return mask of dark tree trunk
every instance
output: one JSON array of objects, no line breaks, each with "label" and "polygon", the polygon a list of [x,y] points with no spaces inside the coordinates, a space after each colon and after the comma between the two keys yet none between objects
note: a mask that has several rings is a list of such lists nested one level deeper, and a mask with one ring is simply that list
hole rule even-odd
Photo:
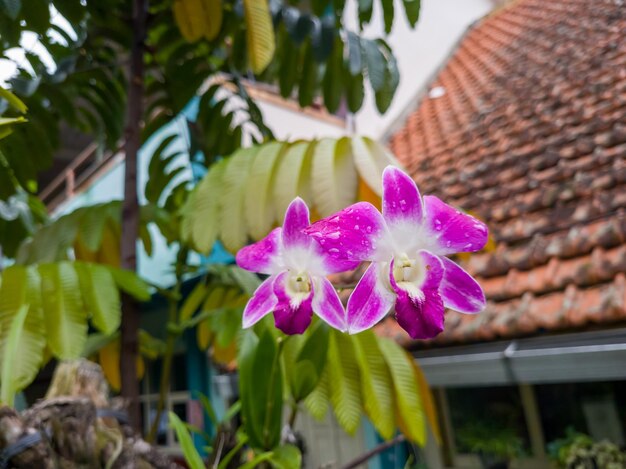
[{"label": "dark tree trunk", "polygon": [[[129,86],[127,108],[127,120],[125,132],[125,170],[121,249],[122,268],[135,271],[137,267],[137,257],[136,246],[139,229],[139,208],[137,190],[137,179],[138,153],[141,142],[140,138],[141,122],[143,110],[144,54],[148,0],[133,0],[133,39],[129,75]],[[138,336],[140,313],[138,306],[127,294],[123,296],[123,315],[121,329],[121,346],[120,363],[122,396],[127,399],[130,422],[135,429],[140,428],[139,390],[136,369],[136,358],[138,354]]]}]

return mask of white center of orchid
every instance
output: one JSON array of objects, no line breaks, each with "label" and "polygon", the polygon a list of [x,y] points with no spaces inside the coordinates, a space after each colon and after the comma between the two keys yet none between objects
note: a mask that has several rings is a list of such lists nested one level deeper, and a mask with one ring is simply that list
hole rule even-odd
[{"label": "white center of orchid", "polygon": [[426,279],[427,268],[421,259],[410,259],[406,254],[402,254],[394,259],[393,275],[398,287],[408,292],[413,297],[420,297],[423,295],[420,288]]},{"label": "white center of orchid", "polygon": [[296,308],[308,297],[311,291],[311,283],[309,275],[306,273],[298,273],[290,272],[286,284],[286,291],[289,297],[292,307]]}]

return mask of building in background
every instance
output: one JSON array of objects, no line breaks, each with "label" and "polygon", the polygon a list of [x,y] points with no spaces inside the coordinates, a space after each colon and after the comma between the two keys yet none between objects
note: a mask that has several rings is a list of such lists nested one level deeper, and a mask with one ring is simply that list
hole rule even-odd
[{"label": "building in background", "polygon": [[626,7],[617,1],[516,0],[474,25],[398,130],[389,138],[389,145],[425,193],[432,193],[484,220],[490,228],[492,241],[487,250],[458,261],[484,286],[488,301],[486,311],[476,316],[447,312],[444,333],[432,342],[411,342],[391,318],[377,329],[410,346],[436,392],[446,437],[444,461],[450,467],[477,467],[477,458],[463,456],[473,450],[476,436],[506,444],[518,439],[525,456],[518,467],[546,468],[546,444],[564,436],[568,427],[623,446],[626,420]]}]

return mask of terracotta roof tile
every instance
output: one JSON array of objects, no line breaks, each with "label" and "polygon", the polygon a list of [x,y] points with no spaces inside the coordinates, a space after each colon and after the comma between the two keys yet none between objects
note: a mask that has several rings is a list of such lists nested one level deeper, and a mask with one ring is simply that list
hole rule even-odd
[{"label": "terracotta roof tile", "polygon": [[[493,251],[474,254],[464,265],[483,284],[489,301],[485,312],[471,317],[448,311],[445,331],[434,343],[481,341],[626,321],[626,73],[626,7],[618,0],[518,0],[474,25],[429,88],[440,88],[445,93],[425,97],[390,141],[390,145],[425,193],[433,193],[464,209],[469,210],[487,222],[497,247]],[[379,331],[408,345],[409,339],[390,317],[378,326]]]}]

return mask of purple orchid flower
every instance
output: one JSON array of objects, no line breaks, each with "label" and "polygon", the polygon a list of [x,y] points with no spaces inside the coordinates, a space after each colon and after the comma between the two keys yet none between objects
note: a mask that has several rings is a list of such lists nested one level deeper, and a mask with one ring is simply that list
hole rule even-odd
[{"label": "purple orchid flower", "polygon": [[236,261],[240,268],[254,272],[271,275],[258,288],[244,309],[243,318],[243,328],[249,328],[273,310],[276,327],[288,334],[302,334],[311,322],[313,311],[331,326],[345,332],[348,327],[345,311],[334,287],[326,277],[327,274],[353,269],[357,266],[359,262],[339,260],[325,253],[316,242],[303,231],[310,226],[308,207],[302,199],[296,198],[287,208],[283,227],[274,229],[268,236],[258,242],[243,248],[236,254]]},{"label": "purple orchid flower", "polygon": [[480,250],[487,242],[488,230],[484,223],[455,209],[433,196],[421,197],[415,182],[398,168],[388,166],[383,173],[383,189],[382,214],[371,204],[364,202],[354,204],[332,216],[315,223],[305,231],[315,238],[328,254],[339,260],[368,261],[372,262],[358,283],[347,303],[347,329],[349,333],[357,333],[373,326],[383,318],[394,305],[398,323],[415,339],[433,338],[443,330],[445,307],[464,313],[478,313],[485,307],[485,298],[481,287],[466,271],[445,256],[456,253]]}]

